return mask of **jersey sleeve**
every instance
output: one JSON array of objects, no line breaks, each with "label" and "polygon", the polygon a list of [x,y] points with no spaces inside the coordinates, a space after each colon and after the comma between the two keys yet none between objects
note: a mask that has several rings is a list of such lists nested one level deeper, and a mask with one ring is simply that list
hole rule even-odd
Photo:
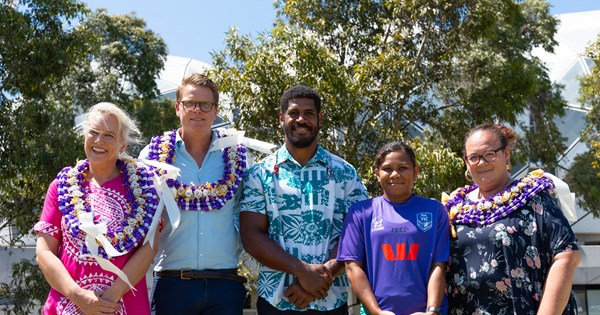
[{"label": "jersey sleeve", "polygon": [[450,233],[449,220],[448,215],[444,206],[440,203],[436,201],[438,217],[437,229],[438,227],[437,236],[435,241],[436,243],[434,249],[433,258],[433,262],[449,262],[450,238]]},{"label": "jersey sleeve", "polygon": [[365,222],[363,203],[357,203],[350,207],[349,211],[345,218],[340,238],[338,249],[337,260],[341,262],[348,261],[358,261],[362,263],[366,262],[365,229]]}]

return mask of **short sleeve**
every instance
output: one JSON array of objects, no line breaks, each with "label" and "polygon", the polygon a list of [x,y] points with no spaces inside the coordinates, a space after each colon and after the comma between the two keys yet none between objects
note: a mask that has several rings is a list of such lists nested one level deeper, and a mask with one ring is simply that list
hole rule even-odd
[{"label": "short sleeve", "polygon": [[541,206],[542,214],[540,217],[542,221],[540,225],[544,229],[540,232],[548,236],[543,238],[545,245],[551,255],[554,256],[560,253],[573,250],[578,250],[576,237],[569,223],[556,202],[548,193],[541,193],[539,199],[535,200],[539,203],[533,205],[534,211],[538,212],[541,210],[534,208]]},{"label": "short sleeve", "polygon": [[256,164],[248,170],[244,175],[243,186],[243,193],[240,202],[240,211],[244,211],[260,213],[266,215],[266,200],[263,183],[261,180],[261,170],[259,167],[260,164]]},{"label": "short sleeve", "polygon": [[356,203],[350,208],[348,213],[345,218],[339,242],[337,257],[337,260],[341,262],[348,261],[357,261],[364,263],[366,260],[365,231],[365,210],[363,207],[363,203]]},{"label": "short sleeve", "polygon": [[444,206],[440,203],[436,201],[437,206],[438,218],[438,229],[436,243],[434,250],[433,257],[433,262],[449,262],[450,241],[450,237],[449,218]]},{"label": "short sleeve", "polygon": [[39,221],[34,226],[34,231],[38,233],[45,233],[59,240],[61,239],[62,235],[61,226],[62,214],[58,206],[58,181],[55,179],[49,186],[45,199],[41,216]]},{"label": "short sleeve", "polygon": [[366,189],[364,185],[360,179],[357,172],[353,169],[354,177],[348,182],[350,183],[346,188],[346,194],[345,199],[346,211],[353,205],[368,198],[368,194]]}]

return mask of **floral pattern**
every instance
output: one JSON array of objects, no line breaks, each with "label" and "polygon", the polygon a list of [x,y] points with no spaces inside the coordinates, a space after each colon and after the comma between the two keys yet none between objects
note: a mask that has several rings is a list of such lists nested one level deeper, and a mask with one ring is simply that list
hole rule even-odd
[{"label": "floral pattern", "polygon": [[[338,157],[331,154],[319,146],[313,158],[303,167],[298,164],[284,147],[262,161],[254,165],[246,172],[244,180],[244,194],[240,204],[241,211],[250,211],[267,215],[269,222],[268,236],[291,254],[307,263],[320,264],[325,262],[339,238],[344,217],[350,205],[367,197],[366,190],[362,184],[355,169]],[[258,283],[258,294],[281,310],[299,310],[283,296],[283,292],[292,281],[293,276],[261,265]],[[344,304],[347,297],[348,278],[344,275],[336,278],[327,296],[309,304],[308,309],[315,310],[331,310]]]},{"label": "floral pattern", "polygon": [[[447,275],[447,293],[450,304],[450,314],[464,315],[469,314],[536,314],[542,297],[544,284],[553,258],[557,253],[578,250],[575,237],[566,219],[557,205],[547,191],[542,191],[518,210],[512,212],[505,217],[487,225],[471,224],[456,224],[457,237],[451,239],[451,259]],[[572,296],[563,314],[576,314],[576,307],[574,297]]]}]

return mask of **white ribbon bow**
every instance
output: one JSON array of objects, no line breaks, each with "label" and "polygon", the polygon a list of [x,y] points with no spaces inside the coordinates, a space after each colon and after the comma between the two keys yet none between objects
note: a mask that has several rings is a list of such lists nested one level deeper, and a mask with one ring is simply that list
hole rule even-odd
[{"label": "white ribbon bow", "polygon": [[226,135],[226,136],[215,140],[209,150],[209,152],[223,149],[227,147],[231,147],[239,144],[243,144],[246,148],[251,149],[267,154],[272,154],[277,146],[273,144],[255,139],[244,137],[245,132],[233,129],[220,129],[218,130]]},{"label": "white ribbon bow", "polygon": [[144,241],[144,244],[149,241],[152,248],[153,247],[154,237],[156,229],[162,214],[163,208],[166,208],[167,214],[172,228],[171,233],[180,225],[180,212],[170,188],[167,184],[167,180],[171,179],[175,180],[180,174],[180,169],[172,165],[152,160],[144,159],[142,160],[136,160],[136,162],[158,168],[166,172],[166,173],[160,176],[154,174],[153,181],[154,186],[160,199],[159,204],[157,208],[149,231]]},{"label": "white ribbon bow", "polygon": [[79,219],[81,223],[79,228],[86,233],[86,237],[85,242],[90,253],[91,254],[85,256],[94,258],[103,269],[114,273],[129,286],[133,293],[135,289],[124,272],[123,272],[116,266],[110,262],[110,261],[99,256],[98,251],[99,247],[96,241],[100,242],[109,257],[117,257],[126,254],[126,252],[122,253],[116,250],[104,235],[107,233],[107,227],[106,222],[101,222],[97,224],[93,224],[93,212],[85,212],[79,214]]}]

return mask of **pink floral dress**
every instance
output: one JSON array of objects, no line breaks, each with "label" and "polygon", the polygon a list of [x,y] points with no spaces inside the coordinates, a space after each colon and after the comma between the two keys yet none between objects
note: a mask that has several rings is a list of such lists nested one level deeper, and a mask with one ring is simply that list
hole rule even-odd
[{"label": "pink floral dress", "polygon": [[[60,240],[59,258],[75,282],[82,288],[94,291],[105,291],[118,277],[113,273],[102,269],[94,259],[89,257],[82,257],[81,253],[86,234],[82,232],[75,238],[68,233],[62,233],[66,230],[65,221],[58,205],[58,183],[55,179],[48,189],[40,221],[35,224],[34,229],[37,233],[44,233]],[[109,229],[113,229],[119,226],[124,217],[126,209],[127,196],[122,176],[118,176],[99,187],[88,182],[83,183],[87,192],[89,201],[94,209],[94,223],[105,221]],[[135,286],[135,293],[129,292],[120,299],[120,309],[114,314],[150,314],[150,308],[147,288],[145,279],[141,279]],[[74,303],[52,288],[43,309],[43,314],[83,314]],[[115,266],[122,269],[136,249],[128,253],[110,260]]]}]

